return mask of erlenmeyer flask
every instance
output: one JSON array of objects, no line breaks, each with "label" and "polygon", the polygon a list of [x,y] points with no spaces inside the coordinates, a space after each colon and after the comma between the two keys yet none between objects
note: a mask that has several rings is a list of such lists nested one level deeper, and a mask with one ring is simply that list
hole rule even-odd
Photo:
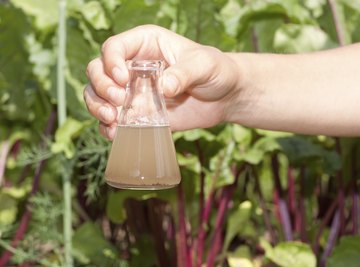
[{"label": "erlenmeyer flask", "polygon": [[162,73],[164,66],[163,61],[151,60],[127,61],[130,77],[126,90],[126,94],[124,104],[121,111],[116,133],[111,149],[105,173],[107,183],[112,186],[119,188],[134,189],[143,189],[152,190],[170,188],[179,184],[181,178],[178,164],[176,158],[176,154],[172,137],[163,94],[159,91],[158,84],[159,78]]}]

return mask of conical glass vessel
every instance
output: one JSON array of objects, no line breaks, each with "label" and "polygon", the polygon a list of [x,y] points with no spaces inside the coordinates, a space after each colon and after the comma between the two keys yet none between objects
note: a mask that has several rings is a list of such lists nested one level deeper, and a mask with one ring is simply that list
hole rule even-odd
[{"label": "conical glass vessel", "polygon": [[151,60],[137,60],[128,62],[128,66],[130,77],[126,90],[125,101],[121,111],[115,137],[111,149],[105,173],[107,183],[114,187],[127,189],[152,190],[170,188],[179,184],[181,178],[175,150],[168,119],[164,98],[158,87],[158,82],[164,67],[163,61]]}]

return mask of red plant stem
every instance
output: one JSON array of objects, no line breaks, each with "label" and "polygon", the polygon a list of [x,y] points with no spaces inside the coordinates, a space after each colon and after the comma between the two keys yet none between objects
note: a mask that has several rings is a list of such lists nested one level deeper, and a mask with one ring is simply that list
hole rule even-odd
[{"label": "red plant stem", "polygon": [[305,206],[304,202],[305,198],[305,168],[303,165],[300,170],[300,195],[298,203],[299,203],[299,212],[295,213],[297,214],[297,219],[300,236],[300,240],[303,242],[307,242],[308,240],[306,233],[305,224],[306,226]]},{"label": "red plant stem", "polygon": [[[345,231],[345,191],[343,181],[343,174],[341,168],[337,173],[336,177],[336,181],[338,189],[338,196],[339,200],[338,205],[339,216],[340,224],[340,232],[339,230],[340,237]],[[336,138],[336,149],[340,157],[342,155],[340,140],[339,138]]]},{"label": "red plant stem", "polygon": [[[203,245],[205,237],[205,224],[207,220],[204,213],[205,213],[204,207],[205,203],[205,172],[203,171],[203,167],[205,163],[204,160],[204,156],[200,144],[199,140],[196,140],[195,143],[198,154],[198,158],[200,165],[200,183],[199,204],[199,231],[198,238],[194,244],[194,247],[196,244],[197,248],[196,261],[197,266],[201,266],[202,262],[203,252]],[[205,221],[203,220],[206,219]]]},{"label": "red plant stem", "polygon": [[328,209],[322,221],[316,236],[314,242],[313,246],[313,250],[316,256],[318,254],[319,246],[319,241],[323,231],[330,220],[331,219],[334,212],[338,205],[338,198],[335,198],[334,200]]},{"label": "red plant stem", "polygon": [[328,0],[328,1],[331,11],[336,31],[339,44],[342,46],[346,45],[345,36],[345,29],[342,27],[338,12],[337,13],[336,1],[334,0]]},{"label": "red plant stem", "polygon": [[273,155],[271,159],[272,164],[272,168],[275,186],[275,192],[278,197],[278,210],[279,210],[281,226],[282,226],[285,238],[287,241],[291,241],[293,238],[290,218],[287,205],[285,200],[284,195],[281,184],[279,172],[279,165],[277,157],[277,155]]},{"label": "red plant stem", "polygon": [[198,158],[200,165],[201,168],[200,173],[200,184],[199,203],[199,225],[201,225],[204,211],[205,198],[204,194],[205,188],[205,172],[203,171],[203,167],[205,163],[204,158],[203,152],[201,147],[200,144],[199,140],[196,140],[195,143],[197,150],[198,154]]},{"label": "red plant stem", "polygon": [[223,187],[219,206],[215,224],[214,236],[211,248],[210,249],[206,266],[209,267],[213,267],[215,262],[215,259],[217,255],[220,250],[222,241],[222,228],[224,221],[225,216],[228,205],[232,197],[234,191],[236,187],[236,180],[234,184]]},{"label": "red plant stem", "polygon": [[266,206],[265,200],[262,191],[261,186],[260,186],[258,174],[255,168],[252,168],[253,174],[255,181],[255,190],[258,195],[259,199],[260,206],[262,210],[262,213],[264,218],[265,226],[270,236],[272,244],[274,244],[277,242],[277,238],[274,230],[271,224],[271,222],[270,215]]},{"label": "red plant stem", "polygon": [[2,142],[0,153],[0,187],[1,187],[3,180],[5,172],[6,166],[6,160],[8,156],[10,149],[10,144],[9,140],[6,140]]},{"label": "red plant stem", "polygon": [[356,236],[359,232],[359,194],[357,184],[357,171],[356,167],[357,159],[357,152],[356,145],[353,149],[352,154],[352,163],[351,161],[352,169],[351,174],[352,194],[352,234]]},{"label": "red plant stem", "polygon": [[186,223],[185,210],[185,203],[184,194],[181,182],[177,188],[178,207],[179,227],[178,238],[179,236],[178,243],[178,266],[181,267],[192,267],[192,260],[190,246],[189,248],[187,237]]},{"label": "red plant stem", "polygon": [[[31,217],[31,211],[28,205],[25,211],[21,218],[20,224],[12,241],[11,246],[15,248],[22,239],[26,232],[29,221]],[[31,196],[32,196],[37,192],[40,178],[44,168],[46,160],[41,160],[36,168],[34,176],[32,185]],[[51,133],[53,128],[55,124],[56,113],[53,111],[50,116],[48,120],[46,128],[43,135],[47,136]],[[2,255],[0,259],[0,267],[5,267],[9,261],[13,253],[9,251],[5,251]],[[45,145],[45,141],[43,141],[42,145]]]},{"label": "red plant stem", "polygon": [[[31,217],[31,213],[29,209],[26,209],[25,213],[22,215],[19,226],[17,230],[14,238],[11,244],[12,247],[16,247],[19,242],[23,237],[26,231],[29,221]],[[0,267],[6,267],[12,255],[12,252],[8,251],[5,251],[2,255],[0,259]]]},{"label": "red plant stem", "polygon": [[352,234],[354,235],[358,235],[359,233],[359,202],[360,200],[359,195],[357,191],[356,192],[354,191],[352,199]]},{"label": "red plant stem", "polygon": [[[294,220],[297,213],[296,208],[296,199],[295,184],[295,180],[293,171],[292,167],[289,166],[288,171],[288,200],[289,214],[291,219],[295,222],[295,220]],[[295,229],[295,224],[294,222],[292,228],[293,229]]]},{"label": "red plant stem", "polygon": [[203,212],[202,213],[201,223],[199,226],[198,238],[197,243],[197,267],[201,267],[202,265],[203,256],[205,239],[206,235],[206,231],[205,229],[206,225],[209,220],[211,210],[213,203],[214,198],[216,191],[214,187],[213,187],[206,202],[206,204]]},{"label": "red plant stem", "polygon": [[[197,267],[201,267],[202,265],[205,244],[206,232],[205,227],[206,229],[206,224],[208,223],[215,195],[216,195],[216,190],[215,185],[216,179],[214,179],[212,187],[208,198],[205,205],[204,211],[202,214],[201,223],[199,226],[198,236],[197,243],[197,258],[196,265]],[[240,176],[240,175],[245,169],[246,165],[245,164],[240,167],[235,169],[233,173],[235,178],[234,179],[237,184],[238,177]]]},{"label": "red plant stem", "polygon": [[340,227],[340,214],[338,209],[333,219],[330,232],[326,246],[323,254],[321,258],[320,267],[325,267],[326,265],[326,261],[327,259],[330,255],[334,246],[339,233]]}]

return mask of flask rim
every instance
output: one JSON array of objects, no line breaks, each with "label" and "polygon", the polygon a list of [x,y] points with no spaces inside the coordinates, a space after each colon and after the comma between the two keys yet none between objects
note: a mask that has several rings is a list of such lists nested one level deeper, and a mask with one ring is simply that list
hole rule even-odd
[{"label": "flask rim", "polygon": [[165,65],[163,60],[152,60],[146,59],[144,60],[127,60],[126,63],[128,69],[131,70],[163,70]]}]

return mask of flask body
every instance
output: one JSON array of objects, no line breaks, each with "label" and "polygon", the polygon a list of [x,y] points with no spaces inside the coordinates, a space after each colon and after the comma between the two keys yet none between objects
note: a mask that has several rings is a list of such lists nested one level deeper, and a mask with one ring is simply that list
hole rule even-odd
[{"label": "flask body", "polygon": [[166,110],[163,94],[159,91],[158,82],[162,72],[163,64],[161,61],[133,61],[128,64],[130,79],[127,87],[125,100],[120,115],[115,137],[112,145],[105,172],[106,182],[111,186],[124,189],[153,190],[170,188],[179,184],[181,178],[178,164],[176,158],[176,154]]}]

